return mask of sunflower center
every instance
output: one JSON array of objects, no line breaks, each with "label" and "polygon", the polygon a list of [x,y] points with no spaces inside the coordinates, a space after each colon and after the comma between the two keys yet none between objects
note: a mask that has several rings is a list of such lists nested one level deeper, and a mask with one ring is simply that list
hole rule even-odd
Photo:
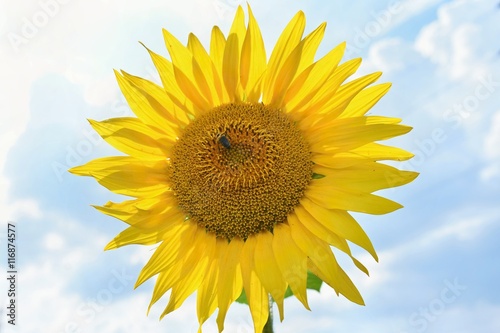
[{"label": "sunflower center", "polygon": [[172,188],[178,199],[180,208],[200,225],[217,236],[229,239],[236,237],[245,239],[250,235],[266,230],[272,231],[275,224],[285,222],[288,215],[299,202],[312,176],[312,164],[308,146],[299,130],[286,114],[279,110],[270,108],[262,104],[229,103],[216,107],[195,120],[188,125],[174,147],[171,158],[171,171]]}]

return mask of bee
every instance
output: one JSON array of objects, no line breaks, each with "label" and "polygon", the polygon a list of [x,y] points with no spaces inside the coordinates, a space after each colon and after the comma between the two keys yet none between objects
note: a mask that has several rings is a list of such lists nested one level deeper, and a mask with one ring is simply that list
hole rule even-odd
[{"label": "bee", "polygon": [[231,147],[231,145],[229,139],[222,133],[218,135],[218,140],[226,149],[230,149]]}]

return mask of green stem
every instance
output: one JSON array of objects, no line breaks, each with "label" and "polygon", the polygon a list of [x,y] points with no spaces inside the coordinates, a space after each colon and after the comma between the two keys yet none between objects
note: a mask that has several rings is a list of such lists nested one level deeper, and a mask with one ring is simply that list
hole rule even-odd
[{"label": "green stem", "polygon": [[272,333],[274,332],[273,327],[273,315],[272,311],[273,307],[273,301],[271,297],[269,295],[269,316],[267,321],[263,329],[263,333]]}]

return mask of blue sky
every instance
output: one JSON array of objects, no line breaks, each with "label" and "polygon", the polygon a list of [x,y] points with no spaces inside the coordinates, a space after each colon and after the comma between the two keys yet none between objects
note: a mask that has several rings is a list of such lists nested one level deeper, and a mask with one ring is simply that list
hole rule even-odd
[{"label": "blue sky", "polygon": [[[359,75],[380,70],[384,72],[380,82],[393,82],[392,90],[370,113],[401,117],[415,129],[404,137],[390,141],[416,154],[414,159],[398,166],[419,171],[422,175],[406,187],[383,191],[384,195],[402,203],[405,208],[386,216],[355,215],[371,238],[379,254],[379,264],[357,250],[372,274],[369,278],[354,270],[346,260],[346,268],[364,296],[366,307],[360,307],[336,296],[328,287],[310,294],[311,313],[293,298],[285,302],[285,322],[275,324],[275,332],[439,333],[500,332],[500,268],[498,257],[500,230],[500,36],[500,8],[497,0],[417,1],[255,1],[250,2],[262,29],[268,53],[287,21],[300,9],[306,13],[308,32],[325,20],[328,24],[320,55],[346,39],[349,48],[345,58],[364,57]],[[165,299],[146,316],[152,282],[133,290],[136,276],[152,252],[151,248],[137,246],[104,253],[103,246],[125,226],[117,220],[101,215],[88,205],[119,199],[90,179],[72,176],[65,169],[92,159],[117,153],[93,133],[85,118],[103,119],[131,114],[113,79],[113,67],[155,80],[156,75],[140,40],[157,52],[166,55],[160,28],[166,28],[184,42],[192,31],[207,45],[211,27],[218,24],[226,33],[239,0],[205,0],[123,2],[115,0],[87,2],[79,0],[49,0],[14,2],[0,0],[0,52],[1,60],[0,103],[4,106],[0,114],[0,238],[3,245],[7,221],[14,221],[18,229],[19,309],[18,326],[7,325],[3,305],[0,332],[154,332],[197,332],[195,298],[191,297],[180,309],[159,322]],[[226,332],[250,332],[252,326],[247,307],[235,304],[227,316]],[[203,332],[217,332],[214,320],[208,320]],[[2,277],[0,285],[4,305],[7,285]]]}]

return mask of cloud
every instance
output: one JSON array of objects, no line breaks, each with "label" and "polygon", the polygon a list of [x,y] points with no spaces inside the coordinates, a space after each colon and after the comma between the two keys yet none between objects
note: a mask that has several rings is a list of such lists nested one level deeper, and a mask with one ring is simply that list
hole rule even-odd
[{"label": "cloud", "polygon": [[[8,209],[6,209],[0,212],[0,219],[3,221],[17,221],[25,218],[40,219],[42,215],[41,208],[36,200],[32,199],[21,199],[14,202],[8,205]],[[6,181],[5,184],[9,184]],[[5,179],[2,180],[5,181]]]},{"label": "cloud", "polygon": [[487,165],[481,170],[480,175],[482,180],[486,182],[492,181],[500,175],[500,149],[499,151],[500,143],[500,111],[497,111],[494,115],[491,124],[491,126],[484,139],[483,152]]},{"label": "cloud", "polygon": [[368,57],[369,61],[364,67],[369,66],[369,71],[376,71],[377,69],[387,74],[393,71],[402,71],[407,70],[413,66],[419,64],[422,60],[420,55],[414,48],[412,44],[401,38],[388,38],[376,43],[369,49]]},{"label": "cloud", "polygon": [[455,80],[466,77],[471,78],[476,78],[487,74],[492,63],[497,57],[499,49],[495,41],[498,34],[498,27],[497,23],[500,17],[500,13],[497,8],[498,1],[494,0],[481,1],[477,0],[456,0],[442,5],[438,11],[438,19],[424,28],[417,39],[416,46],[419,51],[439,66]]},{"label": "cloud", "polygon": [[[23,332],[64,332],[76,326],[85,332],[164,331],[197,332],[195,296],[190,297],[181,309],[157,322],[167,300],[161,300],[148,318],[145,313],[152,290],[152,282],[133,292],[132,287],[138,272],[151,255],[151,247],[128,247],[115,252],[102,253],[102,247],[124,226],[86,207],[90,203],[103,203],[113,196],[87,179],[66,176],[65,169],[111,151],[90,133],[85,117],[103,118],[126,115],[129,110],[124,106],[110,69],[122,67],[133,74],[153,76],[147,54],[136,42],[141,40],[162,54],[166,54],[161,35],[161,27],[168,28],[183,41],[192,30],[207,44],[211,25],[218,23],[227,31],[236,5],[244,2],[220,0],[208,1],[197,0],[177,2],[149,1],[124,5],[117,0],[104,0],[94,3],[54,0],[59,4],[59,11],[16,51],[7,37],[1,40],[2,71],[7,79],[0,82],[0,102],[13,111],[0,113],[0,166],[5,172],[0,181],[0,220],[14,220],[21,228],[22,281],[20,327]],[[349,271],[367,301],[368,307],[355,306],[325,286],[321,293],[310,292],[311,314],[297,300],[287,299],[285,323],[275,325],[283,331],[306,332],[312,329],[316,331],[396,332],[407,323],[407,317],[420,306],[428,303],[426,292],[432,295],[441,290],[442,279],[454,274],[458,267],[470,269],[464,258],[486,258],[484,262],[474,260],[475,267],[485,268],[493,240],[500,214],[489,198],[474,198],[482,189],[474,186],[474,171],[469,170],[472,158],[478,156],[488,164],[482,170],[498,175],[499,116],[494,89],[489,98],[481,99],[476,95],[480,75],[491,74],[495,82],[500,80],[493,57],[496,45],[498,11],[493,10],[494,1],[453,1],[441,6],[436,20],[421,31],[415,40],[394,28],[436,6],[441,1],[430,0],[422,2],[404,1],[404,9],[373,41],[362,70],[384,70],[383,81],[394,81],[393,89],[377,108],[404,118],[415,130],[405,143],[414,151],[422,151],[423,180],[418,182],[427,191],[412,193],[412,207],[396,218],[404,235],[378,230],[379,234],[387,233],[379,265],[367,256],[359,257],[371,272],[371,278]],[[362,20],[377,21],[370,13],[374,4],[366,4],[366,16],[337,11],[332,15],[338,22],[323,14],[334,7],[282,1],[272,4],[263,1],[254,3],[253,8],[263,30],[269,53],[272,42],[300,6],[308,6],[317,15],[308,15],[308,32],[320,21],[333,21],[324,43],[332,43],[358,26],[365,28]],[[457,332],[478,327],[468,312],[481,318],[483,331],[498,331],[498,305],[479,302],[468,307],[461,303],[446,311],[431,331],[452,323]],[[23,25],[45,10],[38,0],[19,2],[0,11],[0,28],[4,37],[11,32],[22,35]],[[252,325],[247,307],[233,304],[226,325],[227,332],[249,332]],[[441,128],[447,139],[436,143],[433,132]],[[218,332],[212,317],[203,332]],[[54,161],[62,165],[59,174],[52,168]],[[462,104],[462,112],[454,110],[454,104]],[[460,134],[470,127],[474,127],[467,136]],[[437,287],[428,281],[439,280]],[[382,39],[390,31],[392,38]],[[458,260],[452,251],[461,253]],[[478,300],[486,294],[478,292]]]},{"label": "cloud", "polygon": [[491,159],[495,159],[500,158],[500,150],[498,149],[500,145],[500,111],[497,111],[492,118],[491,126],[485,138],[484,143],[484,153],[486,158]]},{"label": "cloud", "polygon": [[[497,106],[500,102],[500,69],[498,65],[498,45],[492,41],[500,32],[497,22],[500,14],[495,1],[456,0],[440,5],[437,10],[437,18],[421,28],[414,40],[409,40],[406,36],[388,38],[374,42],[362,67],[363,73],[379,70],[384,71],[383,80],[394,83],[391,90],[374,109],[374,113],[381,108],[395,116],[404,118],[404,122],[414,128],[410,135],[397,139],[407,149],[416,155],[411,161],[403,163],[401,167],[420,171],[429,181],[424,184],[437,183],[447,180],[453,181],[454,177],[473,167],[485,158],[481,148],[484,144],[485,136],[491,126],[493,114],[498,110]],[[498,166],[494,163],[484,169],[482,176],[485,179],[497,173]],[[448,170],[444,174],[436,170]],[[417,182],[417,186],[425,183]]]},{"label": "cloud", "polygon": [[[17,268],[18,273],[17,296],[18,315],[15,330],[8,328],[6,333],[21,331],[28,333],[39,332],[41,327],[48,332],[95,332],[99,331],[114,332],[123,332],[129,327],[140,327],[147,328],[152,332],[163,332],[166,324],[158,325],[157,317],[146,317],[145,313],[149,300],[151,289],[140,292],[133,292],[137,271],[137,264],[144,265],[140,260],[134,265],[130,264],[128,256],[120,256],[104,255],[102,249],[110,237],[82,222],[44,209],[43,215],[36,221],[24,218],[21,223],[16,223],[17,237]],[[7,290],[6,279],[1,279],[0,286],[1,290]],[[132,247],[128,252],[134,257],[138,257]],[[101,326],[110,330],[99,330]],[[57,316],[52,315],[57,311]]]},{"label": "cloud", "polygon": [[472,302],[466,305],[461,304],[448,309],[443,315],[434,322],[428,331],[430,333],[446,332],[463,333],[469,333],[472,329],[478,332],[498,332],[500,329],[500,307],[498,304],[487,302]]},{"label": "cloud", "polygon": [[53,251],[62,250],[65,246],[65,241],[63,237],[63,236],[58,233],[54,232],[53,232],[46,234],[43,238],[44,247],[46,250]]},{"label": "cloud", "polygon": [[416,237],[411,242],[406,242],[394,248],[388,249],[387,252],[382,252],[379,257],[384,258],[384,262],[389,264],[404,260],[408,254],[420,248],[422,252],[432,252],[447,243],[452,242],[464,242],[477,243],[480,238],[488,235],[488,231],[495,226],[500,217],[500,210],[494,208],[490,208],[486,205],[482,207],[474,203],[452,212],[451,210],[445,218],[439,217],[434,218],[438,221],[443,220],[442,222],[432,228],[427,230]]},{"label": "cloud", "polygon": [[441,0],[427,0],[419,1],[405,0],[400,1],[395,1],[398,5],[398,6],[402,8],[400,15],[396,16],[394,21],[391,27],[394,28],[410,20],[415,17],[417,17],[425,11],[437,5],[443,1]]}]

